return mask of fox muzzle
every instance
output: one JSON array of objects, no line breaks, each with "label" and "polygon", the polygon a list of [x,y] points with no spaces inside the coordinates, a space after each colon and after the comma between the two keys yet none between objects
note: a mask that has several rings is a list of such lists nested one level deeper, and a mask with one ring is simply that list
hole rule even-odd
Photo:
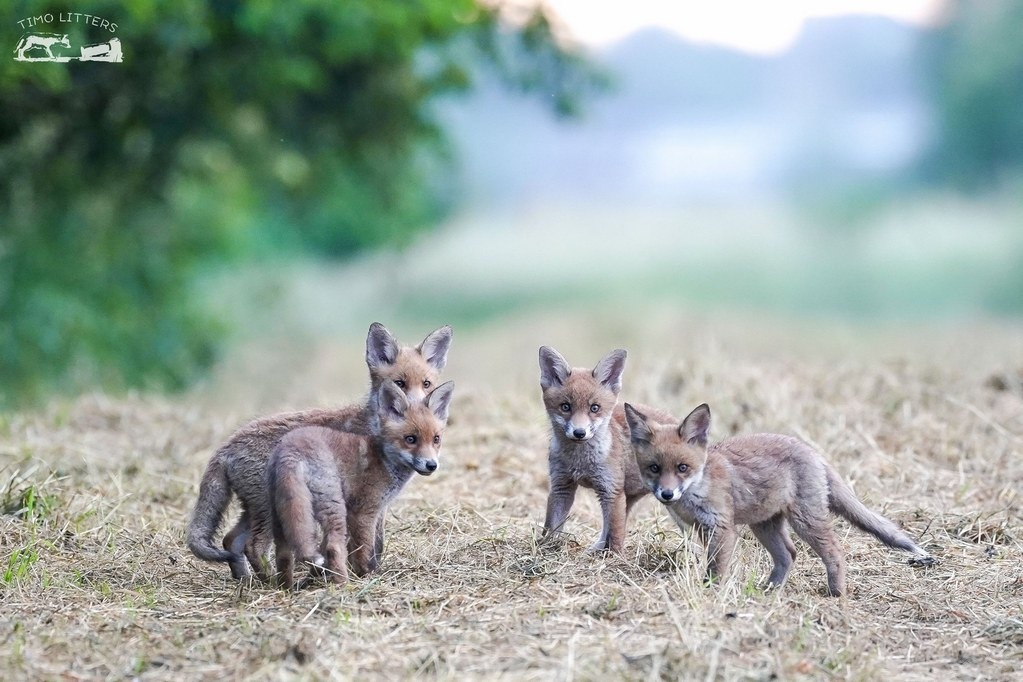
[{"label": "fox muzzle", "polygon": [[565,424],[564,429],[565,436],[571,440],[582,441],[587,440],[592,437],[593,431],[588,427],[580,427],[576,426],[570,421]]},{"label": "fox muzzle", "polygon": [[662,503],[667,504],[673,502],[681,497],[681,491],[677,488],[662,488],[658,485],[654,490],[655,497]]},{"label": "fox muzzle", "polygon": [[412,461],[413,468],[418,474],[426,476],[432,475],[437,470],[439,465],[437,461],[438,460],[415,457]]}]

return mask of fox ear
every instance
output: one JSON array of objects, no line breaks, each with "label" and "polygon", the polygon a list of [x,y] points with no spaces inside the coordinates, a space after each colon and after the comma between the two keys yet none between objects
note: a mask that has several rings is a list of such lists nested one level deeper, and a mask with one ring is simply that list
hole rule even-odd
[{"label": "fox ear", "polygon": [[443,370],[446,365],[448,351],[450,346],[452,334],[452,329],[450,325],[445,325],[429,334],[416,348],[420,353],[431,366],[439,372]]},{"label": "fox ear", "polygon": [[693,410],[683,421],[679,427],[678,432],[683,441],[695,445],[702,446],[706,446],[708,439],[708,434],[711,421],[711,413],[709,407],[705,402]]},{"label": "fox ear", "polygon": [[542,389],[563,385],[571,372],[571,368],[563,356],[550,346],[541,346],[539,350],[540,382]]},{"label": "fox ear", "polygon": [[622,385],[622,377],[624,370],[627,353],[624,349],[615,349],[598,362],[592,373],[593,377],[600,383],[616,394],[620,392]]},{"label": "fox ear", "polygon": [[396,361],[399,350],[398,342],[390,332],[380,323],[374,322],[370,326],[367,338],[366,353],[367,365],[371,368],[376,368],[385,365],[392,365]]},{"label": "fox ear", "polygon": [[405,393],[400,389],[394,381],[387,379],[381,385],[379,389],[379,408],[382,413],[394,418],[403,418],[410,405],[409,400]]},{"label": "fox ear", "polygon": [[426,404],[439,420],[446,422],[448,418],[449,406],[453,393],[454,385],[454,381],[447,381],[436,388],[426,397]]},{"label": "fox ear", "polygon": [[635,409],[630,403],[624,403],[624,409],[630,432],[630,439],[634,442],[651,442],[653,434],[647,422],[647,416]]}]

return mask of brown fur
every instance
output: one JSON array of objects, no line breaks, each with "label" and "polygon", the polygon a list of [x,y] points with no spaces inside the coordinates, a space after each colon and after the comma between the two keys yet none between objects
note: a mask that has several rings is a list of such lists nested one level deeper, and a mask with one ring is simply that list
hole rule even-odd
[{"label": "brown fur", "polygon": [[788,532],[789,524],[821,558],[826,568],[830,595],[837,596],[845,592],[845,554],[831,526],[830,513],[837,513],[889,546],[915,553],[917,564],[934,561],[891,521],[867,509],[825,459],[807,444],[795,438],[777,434],[758,434],[738,436],[707,446],[711,412],[706,404],[699,406],[677,427],[653,423],[639,410],[627,403],[625,408],[638,467],[646,485],[679,525],[693,524],[708,550],[708,578],[713,579],[728,571],[737,538],[736,525],[747,524],[772,557],[774,565],[766,586],[781,587],[797,554]]},{"label": "brown fur", "polygon": [[428,395],[424,402],[413,402],[390,380],[381,384],[379,414],[382,434],[372,438],[314,426],[300,428],[287,433],[275,448],[266,468],[271,495],[273,529],[276,546],[278,581],[283,587],[295,587],[295,558],[326,575],[331,582],[345,583],[348,573],[347,564],[350,560],[354,572],[361,576],[376,569],[382,556],[384,518],[387,508],[414,472],[429,476],[436,468],[454,382],[446,382]]},{"label": "brown fur", "polygon": [[613,350],[591,370],[571,367],[555,349],[545,346],[540,349],[541,388],[544,403],[553,430],[549,454],[550,487],[544,525],[544,537],[551,537],[561,531],[571,509],[579,486],[595,490],[602,513],[602,533],[588,551],[623,551],[628,514],[634,503],[646,493],[631,451],[628,427],[622,410],[617,403],[626,356],[626,350]]},{"label": "brown fur", "polygon": [[[269,556],[272,536],[270,503],[265,476],[267,462],[274,448],[287,433],[299,427],[316,426],[367,436],[377,435],[380,428],[377,415],[376,394],[384,381],[394,381],[414,400],[421,400],[435,385],[445,365],[451,337],[451,328],[446,326],[431,333],[416,347],[401,346],[384,326],[374,322],[367,336],[366,358],[372,387],[364,403],[333,409],[318,409],[284,414],[258,419],[239,429],[212,456],[202,479],[199,494],[187,532],[187,544],[195,555],[204,560],[229,563],[233,578],[250,576],[250,565],[263,580],[269,577]],[[214,540],[232,495],[237,495],[242,505],[242,513],[238,522],[224,537],[221,549]]]}]

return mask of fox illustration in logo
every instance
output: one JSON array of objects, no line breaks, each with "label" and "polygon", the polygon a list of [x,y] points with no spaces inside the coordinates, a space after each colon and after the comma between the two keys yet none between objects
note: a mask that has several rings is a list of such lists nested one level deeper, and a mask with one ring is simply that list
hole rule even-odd
[{"label": "fox illustration in logo", "polygon": [[[52,61],[57,59],[52,50],[53,46],[58,45],[70,50],[70,43],[68,34],[39,33],[25,34],[19,41],[14,51],[16,61]],[[41,50],[45,51],[46,57],[36,57],[26,56],[30,50]]]}]

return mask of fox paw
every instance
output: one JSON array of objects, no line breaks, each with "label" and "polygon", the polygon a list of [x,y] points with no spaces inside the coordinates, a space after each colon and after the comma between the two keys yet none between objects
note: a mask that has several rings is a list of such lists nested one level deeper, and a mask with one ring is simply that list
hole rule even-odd
[{"label": "fox paw", "polygon": [[302,562],[308,566],[310,577],[322,580],[325,572],[324,568],[325,562],[325,558],[319,554],[315,554],[302,560]]},{"label": "fox paw", "polygon": [[921,556],[916,556],[908,560],[908,565],[916,567],[926,567],[935,565],[940,562],[935,557],[928,555],[919,555]]},{"label": "fox paw", "polygon": [[252,577],[252,573],[249,568],[246,560],[241,556],[240,560],[231,561],[229,565],[233,579],[240,580]]},{"label": "fox paw", "polygon": [[563,549],[567,542],[569,536],[561,531],[553,531],[549,532],[545,531],[543,535],[536,541],[536,548],[540,550],[551,551]]}]

